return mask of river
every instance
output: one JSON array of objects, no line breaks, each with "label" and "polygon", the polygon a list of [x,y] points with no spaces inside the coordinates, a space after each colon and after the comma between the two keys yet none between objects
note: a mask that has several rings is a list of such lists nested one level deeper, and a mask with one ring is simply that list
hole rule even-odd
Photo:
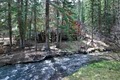
[{"label": "river", "polygon": [[62,57],[58,57],[52,58],[36,63],[21,64],[11,65],[5,66],[0,68],[0,80],[61,80],[63,76],[64,77],[67,76],[75,72],[81,67],[89,62],[91,56],[90,55],[76,54],[72,54],[74,55],[70,55]]}]

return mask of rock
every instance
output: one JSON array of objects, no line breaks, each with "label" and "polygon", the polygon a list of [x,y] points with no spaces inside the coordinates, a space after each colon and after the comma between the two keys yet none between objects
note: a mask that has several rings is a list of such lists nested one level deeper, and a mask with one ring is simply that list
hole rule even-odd
[{"label": "rock", "polygon": [[14,54],[10,61],[10,63],[15,64],[16,63],[20,63],[26,61],[25,58],[25,54],[23,53],[17,53],[19,54]]},{"label": "rock", "polygon": [[26,40],[25,43],[25,47],[30,47],[34,45],[34,42],[31,40]]},{"label": "rock", "polygon": [[3,46],[10,46],[10,42],[9,41],[5,41],[7,42],[4,42]]},{"label": "rock", "polygon": [[0,45],[3,45],[5,43],[2,41],[0,41]]},{"label": "rock", "polygon": [[0,44],[0,54],[4,54],[4,50],[2,46]]},{"label": "rock", "polygon": [[88,53],[97,52],[102,52],[106,49],[103,47],[98,47],[94,48],[88,48],[87,51]]},{"label": "rock", "polygon": [[4,53],[8,53],[8,55],[11,51],[10,46],[3,46],[4,52]]},{"label": "rock", "polygon": [[11,55],[7,56],[0,56],[0,67],[3,66],[4,66],[10,63],[10,61],[12,57],[12,55],[10,56]]},{"label": "rock", "polygon": [[6,42],[5,41],[3,45],[4,53],[10,53],[11,52],[10,45],[9,41]]},{"label": "rock", "polygon": [[80,50],[79,49],[77,53],[80,54],[88,54],[88,52]]}]

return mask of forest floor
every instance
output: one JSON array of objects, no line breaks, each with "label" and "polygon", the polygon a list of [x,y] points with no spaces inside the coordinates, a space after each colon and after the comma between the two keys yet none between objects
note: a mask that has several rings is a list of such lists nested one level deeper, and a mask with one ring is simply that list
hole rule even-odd
[{"label": "forest floor", "polygon": [[[94,47],[90,45],[90,39],[82,41],[72,41],[62,42],[60,46],[62,47],[58,48],[60,49],[56,48],[55,43],[51,43],[50,45],[51,51],[51,53],[43,51],[41,51],[42,47],[43,49],[44,43],[39,43],[37,44],[38,48],[38,49],[37,53],[34,48],[34,46],[26,47],[25,50],[20,51],[22,50],[20,50],[14,51],[10,53],[8,51],[8,54],[4,54],[0,55],[0,66],[2,66],[8,64],[24,63],[34,62],[39,61],[46,59],[46,57],[54,57],[59,56],[70,55],[75,53],[76,55],[76,53],[79,54],[84,54],[84,50],[85,51],[89,54],[89,51],[92,51],[97,53],[96,56],[101,55],[101,54],[104,55],[100,52],[100,51],[104,52],[105,46],[109,46],[107,45],[103,42],[98,40],[94,40]],[[7,42],[9,41],[9,38],[4,38],[4,39],[3,41],[1,37],[1,39],[2,41]],[[116,60],[116,58],[115,53],[113,57],[113,54],[111,58],[114,58],[114,56]],[[107,58],[109,55],[104,54],[106,55],[105,57]],[[34,42],[30,42],[28,43],[33,43],[34,45]],[[90,54],[92,54],[91,52]]]}]

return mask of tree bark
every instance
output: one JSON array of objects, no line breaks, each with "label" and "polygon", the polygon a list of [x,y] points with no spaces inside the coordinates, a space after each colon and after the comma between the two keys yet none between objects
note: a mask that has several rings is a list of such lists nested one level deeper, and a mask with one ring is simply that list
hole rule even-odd
[{"label": "tree bark", "polygon": [[37,18],[36,11],[36,5],[37,7],[36,2],[37,4],[36,0],[34,0],[34,23],[35,35],[35,51],[37,51],[37,35],[36,22],[36,16]]},{"label": "tree bark", "polygon": [[99,30],[98,28],[100,36],[101,38],[101,0],[98,0],[99,4],[98,5],[98,24]]},{"label": "tree bark", "polygon": [[22,14],[22,5],[23,1],[22,3],[23,0],[17,0],[18,10],[18,15],[17,13],[18,21],[18,25],[20,37],[20,48],[23,49],[24,49],[24,31],[23,27]]},{"label": "tree bark", "polygon": [[[60,46],[60,37],[59,24],[59,12],[60,11],[56,10],[57,16],[57,21],[56,19],[57,26],[57,30],[56,43],[56,47],[59,48]],[[59,7],[59,0],[57,0],[57,4]]]},{"label": "tree bark", "polygon": [[9,32],[10,45],[10,50],[12,46],[12,31],[11,18],[11,0],[9,0],[8,3],[8,20]]},{"label": "tree bark", "polygon": [[24,24],[25,28],[25,37],[27,35],[26,32],[28,29],[27,30],[28,24],[27,25],[28,19],[27,20],[28,11],[28,0],[26,0],[25,3],[25,26]]},{"label": "tree bark", "polygon": [[116,18],[115,7],[115,0],[113,0],[113,6],[112,4],[113,12],[113,21],[112,25],[113,27],[116,21],[115,16]]},{"label": "tree bark", "polygon": [[46,40],[45,51],[50,51],[49,36],[49,6],[50,0],[46,0],[46,19],[45,23],[46,27],[45,32]]},{"label": "tree bark", "polygon": [[[78,22],[80,22],[81,18],[81,4],[80,0],[78,0]],[[80,40],[80,26],[77,25],[78,28],[76,29],[78,29],[77,40]]]},{"label": "tree bark", "polygon": [[30,23],[28,29],[29,27],[29,39],[31,39],[32,31],[31,27],[32,27],[33,16],[33,12],[31,10],[30,14],[31,18],[30,16],[29,23]]},{"label": "tree bark", "polygon": [[92,38],[91,43],[93,46],[93,32],[94,22],[93,18],[94,19],[93,15],[94,13],[94,0],[91,0],[91,12],[92,10],[91,15],[91,20],[92,24],[91,22],[92,26]]}]

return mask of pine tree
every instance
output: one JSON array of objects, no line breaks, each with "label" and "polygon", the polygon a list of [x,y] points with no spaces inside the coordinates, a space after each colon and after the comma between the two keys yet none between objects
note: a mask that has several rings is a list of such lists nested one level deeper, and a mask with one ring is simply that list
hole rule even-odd
[{"label": "pine tree", "polygon": [[49,37],[49,8],[50,0],[46,0],[46,23],[45,21],[46,29],[45,30],[46,42],[45,50],[47,51],[51,51],[50,50]]},{"label": "pine tree", "polygon": [[10,49],[12,46],[12,30],[11,19],[12,15],[11,14],[11,0],[9,0],[8,3],[8,20],[9,32],[10,45]]}]

